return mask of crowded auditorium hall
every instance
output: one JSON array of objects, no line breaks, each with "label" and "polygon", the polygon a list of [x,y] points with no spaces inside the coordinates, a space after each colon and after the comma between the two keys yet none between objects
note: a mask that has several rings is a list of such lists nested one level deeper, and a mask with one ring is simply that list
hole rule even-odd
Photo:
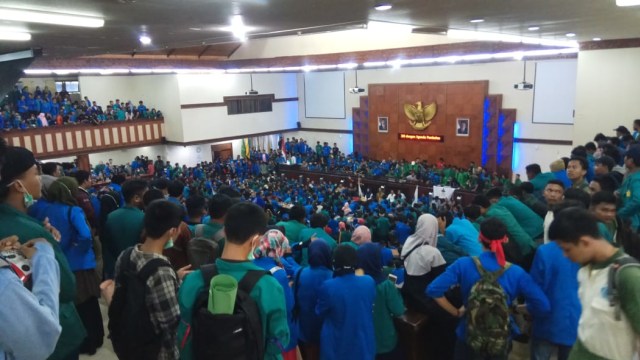
[{"label": "crowded auditorium hall", "polygon": [[163,0],[5,1],[0,4],[0,225],[0,360],[640,360],[640,103],[634,100],[640,92],[640,0],[440,1]]}]

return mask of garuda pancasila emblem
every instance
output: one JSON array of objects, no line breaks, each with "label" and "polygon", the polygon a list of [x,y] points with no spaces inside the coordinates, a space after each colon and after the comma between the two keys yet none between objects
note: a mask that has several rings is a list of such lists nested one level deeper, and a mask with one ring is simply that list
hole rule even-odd
[{"label": "garuda pancasila emblem", "polygon": [[419,101],[414,104],[404,104],[404,111],[407,116],[409,120],[410,125],[416,130],[424,130],[431,124],[431,120],[435,117],[437,111],[437,107],[435,102],[423,107],[422,103],[423,102]]}]

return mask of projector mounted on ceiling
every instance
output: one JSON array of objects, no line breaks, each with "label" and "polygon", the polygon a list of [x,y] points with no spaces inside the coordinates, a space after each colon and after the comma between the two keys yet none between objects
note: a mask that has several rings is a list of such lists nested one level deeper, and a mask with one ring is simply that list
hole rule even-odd
[{"label": "projector mounted on ceiling", "polygon": [[253,89],[253,85],[252,74],[248,74],[250,75],[250,79],[251,89],[245,92],[245,95],[258,95],[259,93],[258,91]]},{"label": "projector mounted on ceiling", "polygon": [[526,91],[527,90],[531,90],[534,88],[534,84],[526,81],[526,59],[524,62],[523,81],[518,83],[514,84],[514,89],[518,90],[522,90]]},{"label": "projector mounted on ceiling", "polygon": [[354,94],[364,93],[366,91],[365,89],[358,86],[357,69],[355,71],[355,87],[351,88],[348,89],[349,93]]}]

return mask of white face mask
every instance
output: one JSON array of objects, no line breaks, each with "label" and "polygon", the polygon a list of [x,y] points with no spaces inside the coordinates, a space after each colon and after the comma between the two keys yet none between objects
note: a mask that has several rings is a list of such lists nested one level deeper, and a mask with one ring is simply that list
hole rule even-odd
[{"label": "white face mask", "polygon": [[29,192],[26,187],[20,180],[16,180],[16,182],[20,184],[24,190],[25,191],[23,194],[23,200],[26,208],[29,208],[35,201],[33,197]]}]

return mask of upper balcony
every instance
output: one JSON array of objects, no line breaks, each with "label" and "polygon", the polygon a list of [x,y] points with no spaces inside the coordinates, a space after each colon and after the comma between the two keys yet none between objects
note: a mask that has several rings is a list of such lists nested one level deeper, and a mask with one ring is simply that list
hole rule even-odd
[{"label": "upper balcony", "polygon": [[110,150],[162,144],[165,135],[164,128],[164,119],[145,120],[139,119],[128,121],[111,121],[98,125],[89,125],[82,124],[74,125],[52,126],[48,127],[6,131],[2,135],[10,145],[24,147],[32,151],[38,159],[47,159],[79,155]]}]

